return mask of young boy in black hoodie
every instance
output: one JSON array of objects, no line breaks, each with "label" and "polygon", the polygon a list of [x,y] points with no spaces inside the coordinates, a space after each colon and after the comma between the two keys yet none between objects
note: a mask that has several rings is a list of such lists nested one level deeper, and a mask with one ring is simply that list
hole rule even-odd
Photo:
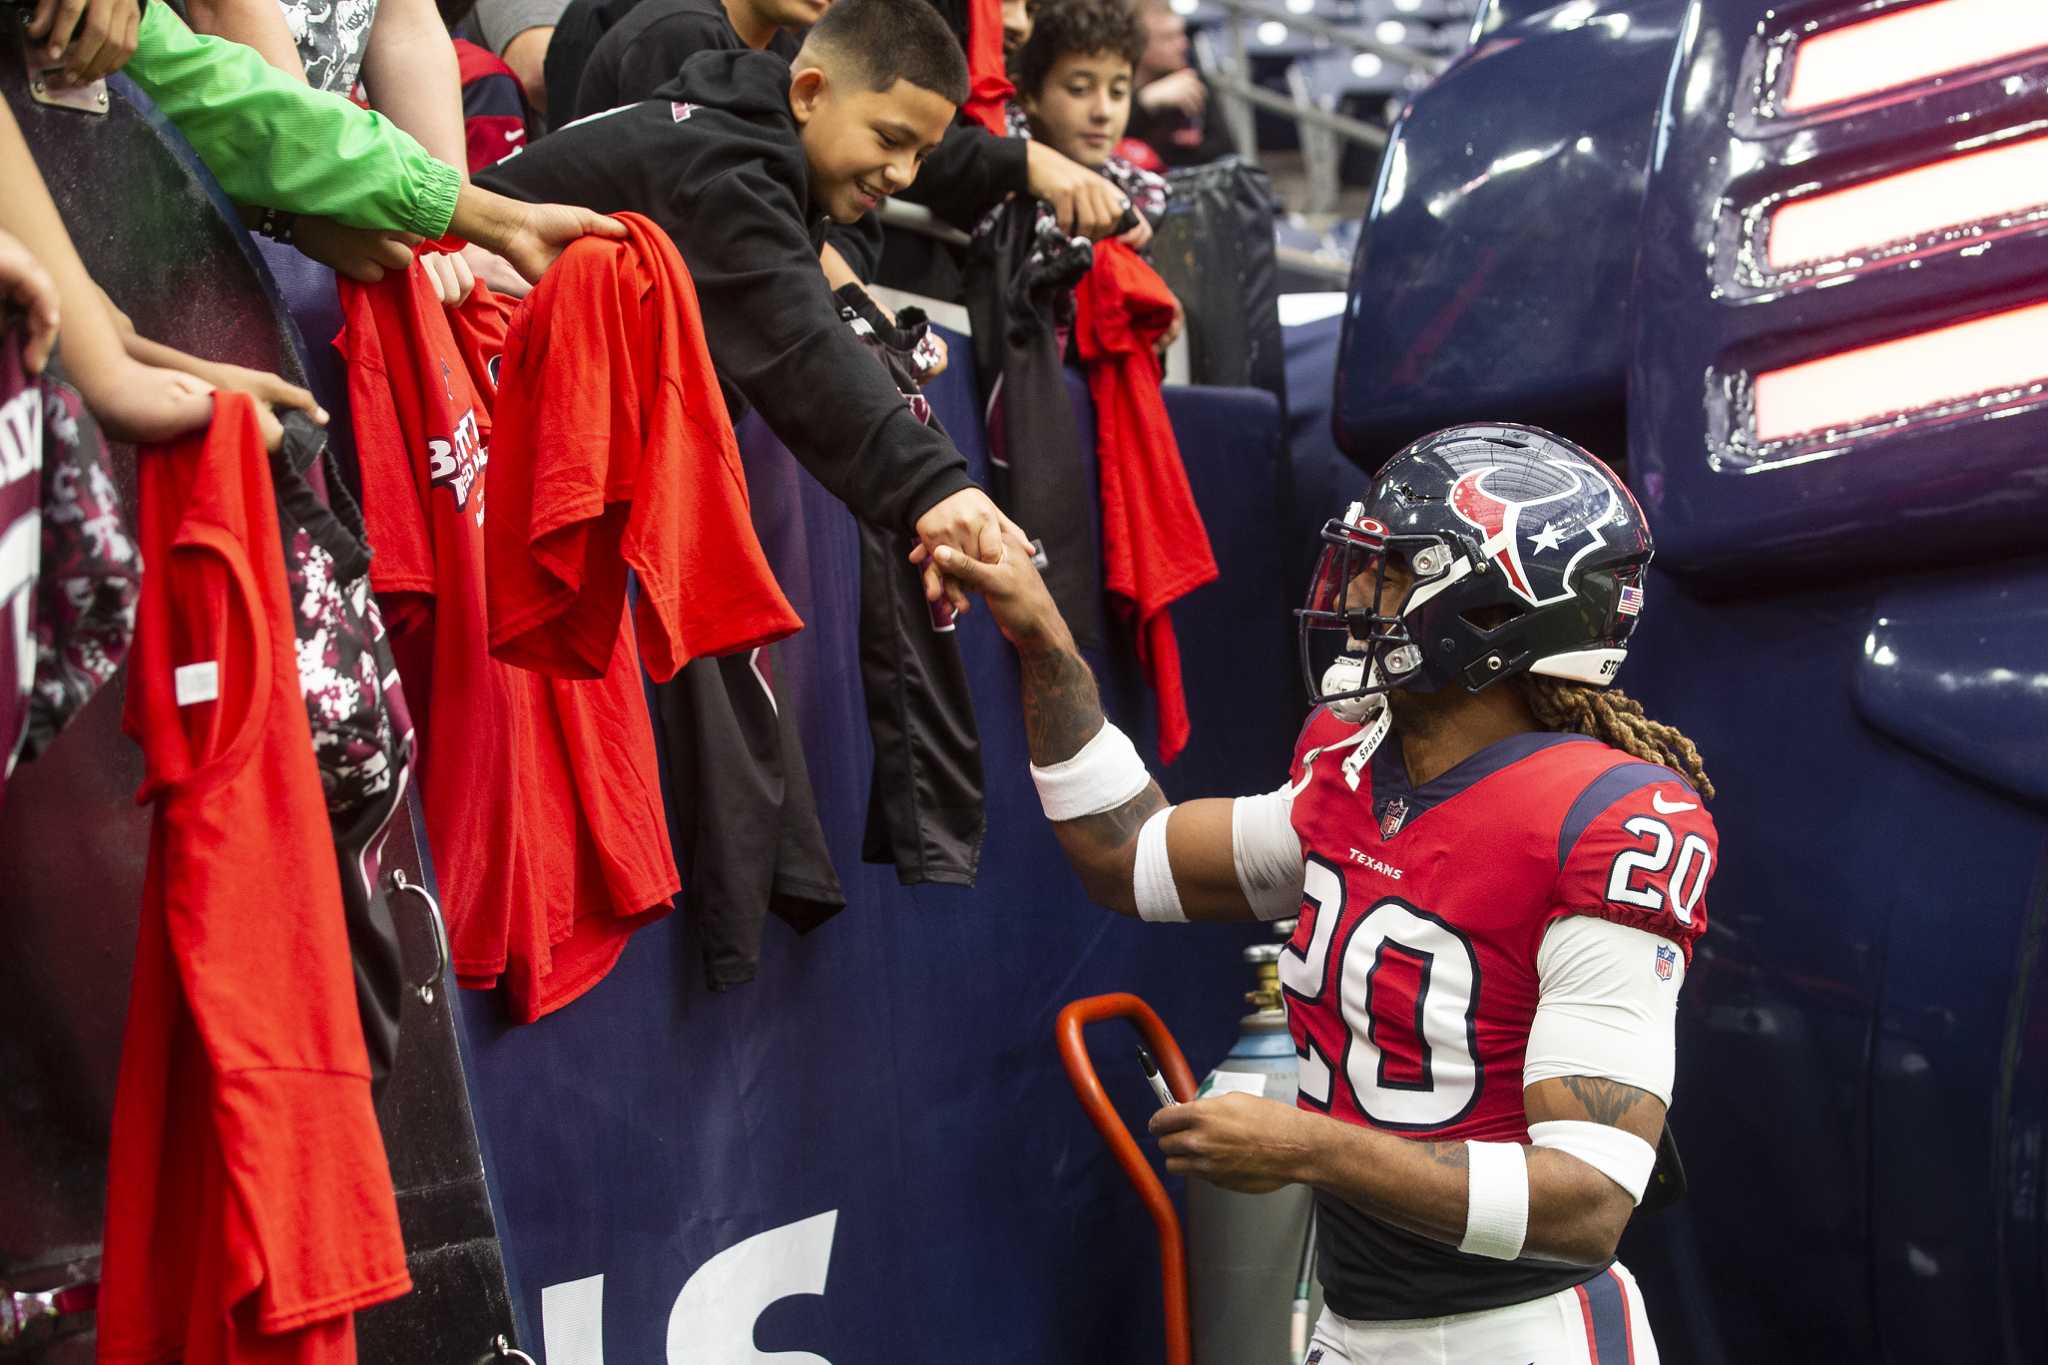
[{"label": "young boy in black hoodie", "polygon": [[[817,259],[827,221],[849,224],[910,183],[945,133],[968,87],[965,57],[944,22],[924,0],[838,0],[809,34],[793,65],[765,52],[706,52],[691,59],[657,99],[613,109],[557,131],[475,178],[478,184],[515,198],[643,213],[667,230],[692,274],[720,387],[735,418],[751,403],[810,473],[862,518],[877,525],[910,528],[927,549],[943,544],[990,562],[1000,557],[1004,532],[1022,536],[966,474],[964,460],[943,433],[920,422],[890,379],[843,323]],[[936,601],[942,584],[927,559],[925,592]],[[947,585],[957,610],[965,599]]]}]

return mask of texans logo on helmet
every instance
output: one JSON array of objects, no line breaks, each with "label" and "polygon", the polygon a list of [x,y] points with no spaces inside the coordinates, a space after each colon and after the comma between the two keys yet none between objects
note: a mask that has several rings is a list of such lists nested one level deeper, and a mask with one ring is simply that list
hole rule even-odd
[{"label": "texans logo on helmet", "polygon": [[[1573,579],[1578,562],[1607,542],[1598,529],[1615,513],[1616,493],[1610,483],[1568,460],[1548,459],[1515,469],[1493,466],[1464,473],[1451,488],[1449,503],[1455,514],[1482,534],[1482,552],[1500,567],[1513,591],[1535,608],[1571,599],[1574,593]],[[1512,488],[1500,487],[1502,480],[1514,480],[1523,486]]]}]

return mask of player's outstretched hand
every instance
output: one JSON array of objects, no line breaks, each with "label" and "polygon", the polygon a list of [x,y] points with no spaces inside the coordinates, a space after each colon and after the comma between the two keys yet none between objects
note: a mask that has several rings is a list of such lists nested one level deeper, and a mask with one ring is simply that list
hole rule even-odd
[{"label": "player's outstretched hand", "polygon": [[1249,1095],[1233,1093],[1160,1108],[1152,1117],[1148,1128],[1158,1141],[1169,1173],[1198,1176],[1224,1188],[1259,1195],[1296,1182],[1309,1154],[1309,1135],[1303,1128],[1309,1117],[1291,1105]]},{"label": "player's outstretched hand", "polygon": [[27,329],[24,362],[30,374],[41,374],[57,334],[60,316],[59,300],[55,286],[50,277],[23,244],[7,232],[0,231],[0,298],[19,306],[26,317]]},{"label": "player's outstretched hand", "polygon": [[1067,637],[1065,624],[1033,561],[1031,545],[1018,533],[1006,535],[1000,555],[992,563],[963,554],[947,546],[939,546],[927,556],[922,548],[912,557],[941,572],[955,590],[964,589],[982,597],[989,605],[991,615],[1007,639],[1022,649],[1049,642],[1056,644]]},{"label": "player's outstretched hand", "polygon": [[1127,196],[1102,175],[1071,160],[1042,141],[1027,142],[1027,168],[1030,193],[1051,205],[1061,228],[1069,234],[1097,240],[1112,234],[1130,206]]},{"label": "player's outstretched hand", "polygon": [[914,529],[919,541],[910,559],[922,569],[926,599],[933,603],[945,599],[957,615],[970,610],[969,599],[930,556],[942,546],[977,561],[994,562],[1002,558],[1005,536],[1027,539],[980,488],[966,488],[938,502],[917,519]]}]

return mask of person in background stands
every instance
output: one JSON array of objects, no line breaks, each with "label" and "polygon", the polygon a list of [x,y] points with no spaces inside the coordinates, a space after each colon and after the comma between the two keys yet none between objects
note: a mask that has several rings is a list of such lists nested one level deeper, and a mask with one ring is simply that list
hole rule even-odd
[{"label": "person in background stands", "polygon": [[462,84],[463,111],[469,171],[473,174],[523,149],[530,135],[535,132],[533,115],[514,71],[486,49],[463,38],[454,41]]},{"label": "person in background stands", "polygon": [[1165,0],[1138,0],[1148,39],[1135,71],[1137,91],[1129,131],[1130,137],[1149,146],[1167,167],[1203,165],[1231,154],[1235,150],[1220,115],[1214,108],[1213,91],[1189,58],[1189,42],[1183,17]]},{"label": "person in background stands", "polygon": [[1146,45],[1146,30],[1122,0],[1046,0],[1039,8],[1031,36],[1011,63],[1018,91],[1011,112],[1025,121],[1030,136],[1114,183],[1140,212],[1140,223],[1121,239],[1134,249],[1143,250],[1166,204],[1165,181],[1115,154],[1131,114],[1134,68]]},{"label": "person in background stands", "polygon": [[[567,113],[552,109],[546,71],[552,45],[567,6],[566,0],[479,0],[469,21],[480,45],[501,58],[517,77],[528,103],[548,128],[567,121]],[[565,94],[573,97],[573,84]]]}]

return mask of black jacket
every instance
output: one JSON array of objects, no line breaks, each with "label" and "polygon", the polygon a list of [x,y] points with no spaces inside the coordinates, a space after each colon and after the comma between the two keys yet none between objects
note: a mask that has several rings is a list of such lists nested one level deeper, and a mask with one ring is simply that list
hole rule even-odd
[{"label": "black jacket", "polygon": [[654,100],[628,105],[559,130],[475,177],[483,187],[528,201],[574,203],[602,212],[636,211],[658,223],[673,239],[695,283],[713,362],[733,418],[753,404],[808,471],[863,519],[904,528],[940,500],[971,485],[963,458],[945,435],[916,421],[889,380],[845,327],[816,257],[825,221],[809,205],[807,163],[787,101],[790,67],[772,54],[743,51],[699,53]]},{"label": "black jacket", "polygon": [[[700,52],[746,50],[719,0],[639,0],[599,39],[584,66],[574,107],[576,118],[652,97],[656,89],[674,79],[687,59]],[[777,32],[765,50],[787,61],[795,56],[797,43],[785,33]]]},{"label": "black jacket", "polygon": [[[688,58],[704,51],[747,51],[719,0],[639,0],[599,40],[584,67],[574,108],[577,117],[652,98],[657,90],[675,78]],[[877,216],[869,213],[852,225],[831,224],[826,237],[864,281],[872,279],[881,254],[881,226]],[[787,61],[795,56],[799,44],[785,32],[777,30],[764,50]]]}]

